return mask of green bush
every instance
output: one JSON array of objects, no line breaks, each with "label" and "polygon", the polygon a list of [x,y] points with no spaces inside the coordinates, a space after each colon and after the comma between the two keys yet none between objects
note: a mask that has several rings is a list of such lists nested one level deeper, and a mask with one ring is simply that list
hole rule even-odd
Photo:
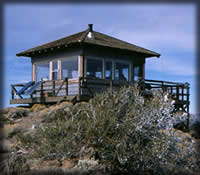
[{"label": "green bush", "polygon": [[[30,144],[30,148],[34,150],[34,154],[45,159],[66,157],[68,158],[84,156],[86,152],[88,156],[93,157],[109,171],[116,173],[156,174],[167,174],[184,169],[185,172],[192,170],[199,170],[198,154],[194,147],[194,140],[189,136],[181,137],[173,127],[181,117],[174,115],[172,118],[173,107],[170,100],[165,101],[162,91],[153,91],[153,97],[149,99],[144,99],[135,85],[122,88],[118,91],[110,90],[102,94],[97,95],[86,105],[78,104],[70,107],[70,110],[59,109],[57,113],[51,113],[51,118],[56,118],[56,120],[51,120],[36,131],[35,135],[28,139]],[[92,148],[88,154],[87,149]]]}]

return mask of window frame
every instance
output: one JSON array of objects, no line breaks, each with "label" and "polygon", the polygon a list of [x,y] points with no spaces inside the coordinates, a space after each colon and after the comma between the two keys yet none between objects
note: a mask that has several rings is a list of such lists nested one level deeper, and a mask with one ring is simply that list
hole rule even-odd
[{"label": "window frame", "polygon": [[129,68],[128,75],[128,80],[126,81],[131,81],[132,76],[131,78],[132,66],[132,61],[124,60],[123,60],[118,59],[114,60],[114,73],[113,71],[114,75],[113,80],[115,80],[115,69],[116,63],[128,64],[128,70]]},{"label": "window frame", "polygon": [[[106,68],[106,62],[112,62],[112,71],[111,80],[115,79],[114,78],[114,60],[109,58],[107,59],[108,58],[104,58],[104,68],[103,73],[104,71],[104,77],[103,77],[106,81],[105,77],[106,71],[105,66]],[[108,80],[110,80],[109,78]]]},{"label": "window frame", "polygon": [[126,81],[131,81],[132,79],[132,73],[133,69],[132,71],[133,64],[131,60],[130,61],[128,60],[124,60],[109,58],[98,57],[94,56],[96,57],[90,56],[85,56],[84,63],[84,76],[87,77],[87,60],[90,59],[98,60],[102,60],[102,79],[105,80],[105,65],[107,61],[111,61],[112,63],[112,79],[110,80],[115,80],[115,67],[116,63],[128,64],[129,67],[127,68],[129,69],[128,74],[128,80]]},{"label": "window frame", "polygon": [[[145,64],[136,64],[138,65],[134,64],[132,67],[133,71],[133,76],[132,74],[133,78],[132,77],[133,81],[137,81],[144,78],[145,77],[144,73],[145,75],[144,68]],[[139,73],[138,79],[135,79],[135,68],[136,68],[139,67],[139,70],[138,75]]]},{"label": "window frame", "polygon": [[105,66],[104,65],[104,59],[100,57],[99,57],[85,56],[84,65],[84,77],[87,77],[87,60],[90,59],[97,60],[101,60],[102,62],[102,78],[100,79],[104,79],[105,74],[104,71]]},{"label": "window frame", "polygon": [[70,61],[74,59],[74,58],[77,59],[77,64],[78,70],[77,69],[78,73],[78,74],[77,78],[68,78],[68,80],[77,80],[79,77],[79,70],[80,72],[79,67],[79,58],[80,60],[79,55],[75,55],[73,56],[72,56],[64,58],[59,59],[60,63],[60,80],[64,80],[64,78],[62,76],[62,70],[63,72],[62,67],[62,61]]},{"label": "window frame", "polygon": [[33,71],[32,80],[35,81],[39,81],[41,80],[37,80],[37,65],[44,64],[48,64],[49,66],[49,70],[48,75],[49,73],[48,77],[49,75],[49,79],[46,81],[51,80],[50,67],[51,69],[50,64],[50,62],[48,61],[38,61],[40,62],[36,62],[32,64],[32,70],[33,68],[32,73]]},{"label": "window frame", "polygon": [[[50,75],[50,80],[54,80],[53,78],[53,73],[56,72],[57,72],[57,79],[55,79],[55,80],[59,80],[60,76],[59,75],[59,60],[54,60],[50,61],[49,65],[50,63],[50,71],[51,77]],[[57,62],[57,71],[54,71],[53,66],[53,62]]]}]

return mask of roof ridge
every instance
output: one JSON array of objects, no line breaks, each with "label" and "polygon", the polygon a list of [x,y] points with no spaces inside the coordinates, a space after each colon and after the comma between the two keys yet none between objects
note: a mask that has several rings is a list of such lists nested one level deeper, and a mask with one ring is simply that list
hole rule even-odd
[{"label": "roof ridge", "polygon": [[87,36],[89,32],[89,29],[88,29],[86,30],[85,31],[81,36],[80,39],[80,42],[83,42]]}]

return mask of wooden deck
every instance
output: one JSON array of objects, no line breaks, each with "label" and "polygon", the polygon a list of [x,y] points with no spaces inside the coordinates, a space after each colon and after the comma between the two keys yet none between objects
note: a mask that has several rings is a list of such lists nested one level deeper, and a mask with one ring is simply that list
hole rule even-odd
[{"label": "wooden deck", "polygon": [[[28,95],[25,94],[17,95],[18,90],[26,84],[19,84],[11,85],[11,97],[10,104],[27,104],[44,103],[42,104],[49,103],[57,103],[63,101],[76,101],[87,100],[92,97],[97,93],[101,93],[109,88],[117,89],[124,85],[128,85],[134,82],[132,82],[113,80],[108,80],[89,78],[81,77],[78,79],[70,80],[66,79],[64,80],[60,80],[44,81],[36,88],[32,94]],[[166,91],[169,95],[175,102],[175,107],[176,111],[181,111],[189,113],[189,103],[190,105],[189,97],[189,88],[190,88],[188,83],[177,83],[164,81],[150,80],[144,80],[139,82],[140,87],[143,92],[153,89],[161,89],[165,92]]]}]

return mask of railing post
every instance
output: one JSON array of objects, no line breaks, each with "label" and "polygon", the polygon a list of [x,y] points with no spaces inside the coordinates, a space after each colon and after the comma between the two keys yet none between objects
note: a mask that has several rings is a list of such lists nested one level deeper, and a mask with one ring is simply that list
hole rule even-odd
[{"label": "railing post", "polygon": [[81,82],[82,78],[80,77],[79,76],[78,85],[78,96],[80,100],[81,94]]},{"label": "railing post", "polygon": [[65,95],[68,96],[68,78],[65,78],[65,85],[66,83],[65,91]]},{"label": "railing post", "polygon": [[55,96],[55,80],[52,81],[53,85],[53,96]]},{"label": "railing post", "polygon": [[11,95],[12,101],[14,98],[14,92],[11,84]]},{"label": "railing post", "polygon": [[179,85],[177,85],[176,88],[176,99],[178,103],[179,100]]},{"label": "railing post", "polygon": [[184,102],[184,85],[182,85],[181,88],[181,90],[182,102]]},{"label": "railing post", "polygon": [[187,86],[187,128],[189,132],[189,127],[190,121],[188,120],[190,120],[189,107],[189,94],[190,96],[189,91],[189,86]]},{"label": "railing post", "polygon": [[112,90],[113,86],[113,80],[110,80],[110,87]]},{"label": "railing post", "polygon": [[113,80],[111,78],[110,83],[110,87],[112,93],[113,91]]},{"label": "railing post", "polygon": [[42,100],[44,95],[43,92],[43,83],[41,83],[41,89],[40,96]]}]

